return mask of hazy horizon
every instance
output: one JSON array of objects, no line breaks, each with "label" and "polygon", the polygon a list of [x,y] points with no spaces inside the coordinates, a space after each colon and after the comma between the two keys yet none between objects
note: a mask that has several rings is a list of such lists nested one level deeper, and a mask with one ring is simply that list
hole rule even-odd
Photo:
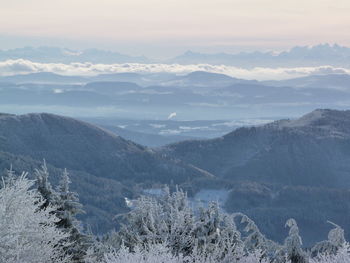
[{"label": "hazy horizon", "polygon": [[144,55],[156,58],[166,58],[190,50],[207,53],[225,52],[232,53],[239,51],[266,50],[285,50],[297,45],[315,45],[319,43],[337,43],[350,46],[350,37],[348,33],[350,28],[350,2],[342,0],[335,1],[325,0],[293,1],[289,0],[281,2],[269,0],[233,0],[203,1],[194,0],[162,1],[158,0],[144,1],[139,0],[123,1],[104,0],[100,1],[70,1],[66,0],[54,1],[33,0],[24,2],[17,0],[2,3],[3,14],[0,19],[0,48],[7,48],[25,46],[49,46],[56,45],[82,49],[96,47],[136,55]]},{"label": "hazy horizon", "polygon": [[[131,118],[165,118],[174,111],[182,119],[229,119],[235,116],[253,117],[276,116],[296,116],[318,107],[344,108],[350,105],[348,98],[350,69],[350,19],[350,2],[343,0],[334,1],[328,0],[287,0],[280,2],[269,0],[176,0],[125,1],[105,0],[96,1],[92,0],[58,1],[31,0],[25,1],[14,0],[3,2],[0,20],[0,81],[2,85],[2,109],[17,111],[48,111],[79,115],[115,115]],[[106,84],[93,88],[87,83],[100,81],[123,82],[110,87]],[[59,74],[36,74],[27,76],[23,74],[45,72]],[[56,47],[61,48],[40,48],[36,47]],[[251,54],[238,54],[247,51]],[[208,73],[218,73],[226,76]]]},{"label": "hazy horizon", "polygon": [[[287,46],[283,48],[275,48],[271,46],[261,47],[233,46],[226,48],[215,47],[204,49],[199,46],[186,46],[172,50],[166,55],[160,57],[158,56],[152,56],[152,52],[148,53],[141,53],[123,52],[124,48],[110,47],[103,45],[95,45],[87,46],[74,44],[68,40],[63,40],[61,44],[54,39],[50,41],[39,39],[32,41],[32,39],[27,37],[22,38],[7,36],[0,35],[0,39],[7,39],[10,41],[0,41],[0,51],[6,51],[19,49],[32,48],[36,49],[41,48],[57,48],[81,52],[79,51],[93,50],[93,49],[118,53],[123,55],[139,57],[143,56],[156,61],[165,61],[184,54],[190,52],[201,54],[210,54],[208,55],[223,54],[234,55],[242,53],[252,53],[257,52],[279,54],[283,52],[288,52],[297,47],[306,48],[311,48],[319,46],[325,46],[327,45],[331,47],[337,46],[341,47],[350,48],[350,44],[346,45],[342,43],[332,42],[323,42],[311,44],[299,44]],[[12,41],[11,39],[14,39],[15,44],[9,45],[8,43]]]}]

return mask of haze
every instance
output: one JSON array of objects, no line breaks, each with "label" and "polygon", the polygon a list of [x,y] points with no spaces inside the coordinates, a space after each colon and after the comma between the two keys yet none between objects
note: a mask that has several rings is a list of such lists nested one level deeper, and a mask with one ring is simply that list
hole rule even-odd
[{"label": "haze", "polygon": [[91,0],[59,1],[29,0],[15,0],[11,1],[3,1],[1,5],[0,28],[1,49],[25,45],[62,43],[66,46],[75,46],[88,47],[99,46],[126,53],[150,55],[156,57],[170,56],[190,48],[198,51],[215,52],[227,51],[232,52],[239,49],[284,49],[296,45],[310,45],[327,42],[350,45],[350,37],[348,33],[350,29],[350,2],[345,0],[332,1],[328,0],[310,0],[306,1],[296,0],[275,1],[269,0],[220,0],[214,1],[200,0],[151,0],[147,1],[137,0],[122,1],[105,0],[95,1]]}]

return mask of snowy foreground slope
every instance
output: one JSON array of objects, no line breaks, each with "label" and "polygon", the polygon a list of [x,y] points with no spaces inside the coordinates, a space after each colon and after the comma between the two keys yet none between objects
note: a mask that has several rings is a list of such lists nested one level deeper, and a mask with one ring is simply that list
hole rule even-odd
[{"label": "snowy foreground slope", "polygon": [[134,208],[128,213],[116,218],[123,223],[120,230],[98,238],[86,233],[79,227],[80,223],[75,216],[83,211],[76,194],[69,189],[70,182],[69,174],[64,170],[58,186],[50,186],[48,168],[44,165],[36,172],[36,182],[27,179],[27,174],[17,175],[10,169],[4,177],[0,192],[0,262],[13,263],[56,263],[60,262],[73,263],[214,263],[326,263],[341,263],[350,262],[350,246],[344,238],[344,230],[339,226],[330,222],[333,228],[328,235],[328,239],[318,243],[308,249],[302,248],[302,241],[297,223],[294,219],[288,219],[285,225],[289,232],[283,243],[277,243],[265,237],[250,218],[241,213],[227,214],[221,212],[217,203],[212,203],[206,208],[201,206],[196,212],[191,208],[186,194],[180,190],[172,192],[165,188],[163,194],[157,198],[147,196],[143,196],[136,200]]}]

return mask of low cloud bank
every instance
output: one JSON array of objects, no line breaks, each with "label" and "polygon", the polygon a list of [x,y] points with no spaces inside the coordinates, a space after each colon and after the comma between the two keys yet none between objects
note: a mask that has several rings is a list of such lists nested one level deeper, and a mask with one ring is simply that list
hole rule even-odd
[{"label": "low cloud bank", "polygon": [[91,76],[100,74],[132,72],[137,73],[160,73],[164,72],[178,74],[185,74],[196,71],[205,71],[215,73],[222,73],[233,77],[245,79],[268,80],[280,80],[319,74],[330,74],[334,73],[341,74],[350,74],[350,69],[330,66],[305,67],[283,68],[268,68],[258,67],[250,69],[240,68],[231,66],[202,64],[191,65],[169,64],[146,64],[134,63],[112,64],[75,63],[66,64],[60,63],[40,63],[22,59],[12,60],[0,61],[0,76],[5,76],[19,74],[46,72],[50,72],[65,75],[72,75]]}]

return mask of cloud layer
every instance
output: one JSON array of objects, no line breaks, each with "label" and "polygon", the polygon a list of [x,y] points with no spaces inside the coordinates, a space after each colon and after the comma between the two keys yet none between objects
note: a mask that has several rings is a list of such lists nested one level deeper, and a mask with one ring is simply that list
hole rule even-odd
[{"label": "cloud layer", "polygon": [[199,64],[193,65],[167,64],[145,64],[135,63],[113,64],[74,63],[67,64],[59,63],[40,63],[22,59],[12,60],[0,61],[0,76],[44,72],[50,72],[65,75],[70,75],[91,76],[100,74],[132,72],[137,73],[160,73],[164,72],[178,74],[184,74],[196,71],[203,71],[226,74],[233,77],[245,79],[268,80],[280,80],[319,74],[326,74],[337,73],[350,74],[350,69],[330,66],[306,67],[284,68],[265,68],[259,67],[248,69],[222,65]]}]

